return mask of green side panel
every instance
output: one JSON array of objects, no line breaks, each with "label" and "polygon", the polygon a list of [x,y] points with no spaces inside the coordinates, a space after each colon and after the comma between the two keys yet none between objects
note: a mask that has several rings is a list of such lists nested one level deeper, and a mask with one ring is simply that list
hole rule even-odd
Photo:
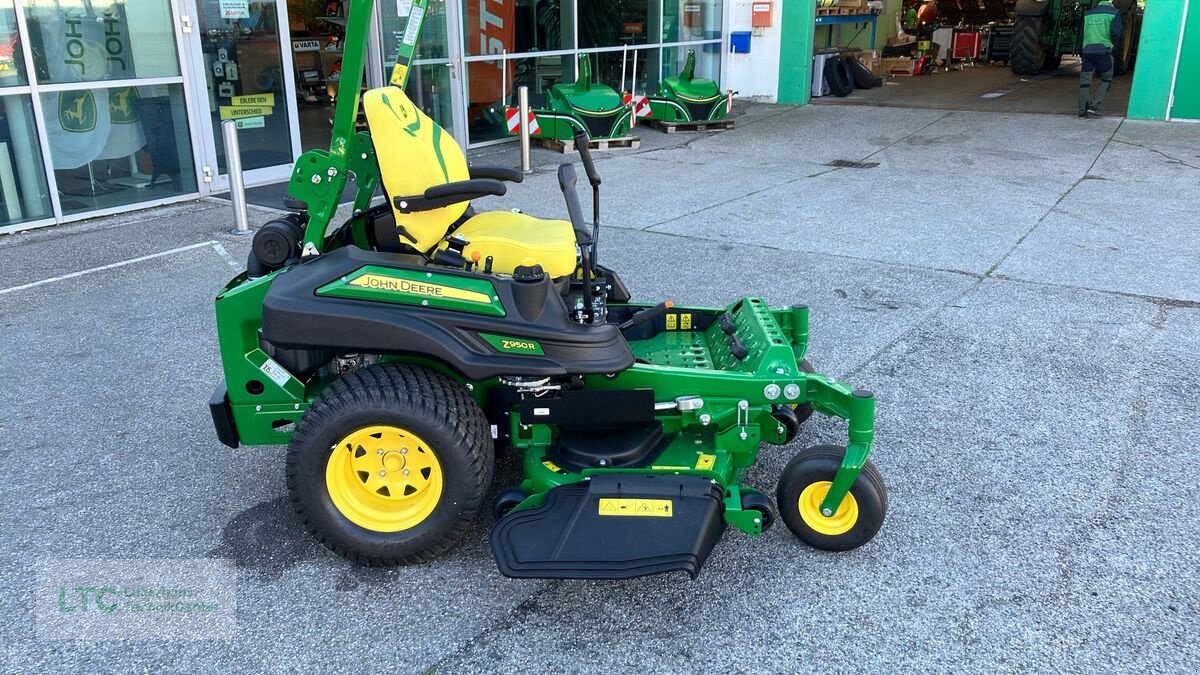
[{"label": "green side panel", "polygon": [[1170,114],[1172,119],[1200,120],[1200,2],[1194,1],[1189,4],[1174,90],[1174,99]]},{"label": "green side panel", "polygon": [[499,352],[504,354],[545,355],[540,343],[529,339],[483,333],[478,333],[480,337]]},{"label": "green side panel", "polygon": [[421,271],[367,265],[340,279],[325,285],[317,290],[318,295],[425,306],[492,316],[505,316],[505,309],[496,296],[494,286],[486,279],[453,276]]},{"label": "green side panel", "polygon": [[[1131,95],[1127,116],[1132,119],[1166,120],[1180,34],[1184,24],[1183,3],[1166,0],[1151,0],[1146,7],[1142,25]],[[1193,17],[1200,13],[1200,3],[1193,3],[1190,13]],[[1200,52],[1194,50],[1191,54],[1192,60],[1200,59]],[[1185,69],[1181,62],[1179,75],[1183,77]],[[1193,89],[1199,84],[1194,78],[1192,82]]]},{"label": "green side panel", "polygon": [[777,102],[781,104],[803,105],[809,103],[811,92],[811,77],[815,12],[815,0],[791,0],[781,3],[781,33],[784,37],[781,42],[779,58],[779,74]]}]

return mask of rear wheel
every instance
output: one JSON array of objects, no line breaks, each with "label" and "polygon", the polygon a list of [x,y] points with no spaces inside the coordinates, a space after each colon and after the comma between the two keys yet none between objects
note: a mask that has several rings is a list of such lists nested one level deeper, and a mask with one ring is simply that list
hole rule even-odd
[{"label": "rear wheel", "polygon": [[886,488],[877,470],[868,460],[834,514],[823,514],[819,506],[827,494],[844,455],[844,447],[825,445],[806,449],[791,460],[782,473],[777,489],[776,502],[780,516],[795,536],[810,546],[831,551],[845,551],[859,547],[871,540],[881,527],[888,505]]},{"label": "rear wheel", "polygon": [[287,472],[291,502],[307,528],[317,540],[336,553],[362,565],[387,566],[425,562],[449,550],[460,540],[477,516],[492,478],[494,462],[487,419],[462,386],[425,368],[383,363],[351,372],[326,387],[300,421],[288,449]]},{"label": "rear wheel", "polygon": [[1012,72],[1018,75],[1035,75],[1040,73],[1046,62],[1046,56],[1042,40],[1045,24],[1044,16],[1017,16],[1014,25],[1013,34],[1011,39],[1009,59]]}]

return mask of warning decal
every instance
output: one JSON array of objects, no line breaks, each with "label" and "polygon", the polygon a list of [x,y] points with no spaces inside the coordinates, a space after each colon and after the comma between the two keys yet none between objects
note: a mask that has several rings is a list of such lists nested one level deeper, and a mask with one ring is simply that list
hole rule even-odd
[{"label": "warning decal", "polygon": [[666,499],[600,498],[599,503],[599,516],[631,516],[654,517],[672,517],[672,500]]}]

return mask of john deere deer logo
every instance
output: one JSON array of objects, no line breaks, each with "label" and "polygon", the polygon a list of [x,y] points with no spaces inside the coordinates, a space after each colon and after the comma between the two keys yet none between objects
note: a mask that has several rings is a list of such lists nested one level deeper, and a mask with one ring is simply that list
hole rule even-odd
[{"label": "john deere deer logo", "polygon": [[123,89],[109,91],[109,108],[111,119],[114,124],[128,124],[138,121],[138,115],[136,106],[137,96],[136,88],[131,87]]},{"label": "john deere deer logo", "polygon": [[96,105],[92,91],[79,91],[77,92],[62,92],[59,96],[59,118],[61,129],[70,132],[89,132],[95,128],[97,116]]}]

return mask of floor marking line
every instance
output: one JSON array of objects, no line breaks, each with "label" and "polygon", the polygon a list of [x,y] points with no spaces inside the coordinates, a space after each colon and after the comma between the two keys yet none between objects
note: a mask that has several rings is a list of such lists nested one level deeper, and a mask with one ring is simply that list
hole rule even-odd
[{"label": "floor marking line", "polygon": [[233,257],[221,243],[217,242],[212,245],[215,250],[228,265],[237,272],[241,272],[243,268]]},{"label": "floor marking line", "polygon": [[217,241],[210,240],[204,242],[176,248],[114,263],[37,281],[0,290],[0,295],[36,287],[47,284],[122,267],[149,260],[217,244]]}]

